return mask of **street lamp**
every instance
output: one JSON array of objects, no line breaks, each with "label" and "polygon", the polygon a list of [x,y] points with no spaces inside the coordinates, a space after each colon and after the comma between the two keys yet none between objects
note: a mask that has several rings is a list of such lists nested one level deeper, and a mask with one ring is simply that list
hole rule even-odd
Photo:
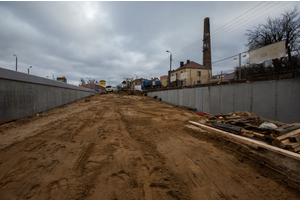
[{"label": "street lamp", "polygon": [[169,88],[171,84],[170,83],[171,67],[172,67],[172,53],[170,51],[166,50],[166,52],[170,53],[170,65],[169,78],[169,86],[168,84]]},{"label": "street lamp", "polygon": [[109,86],[110,84],[110,79],[114,79],[113,78],[109,78]]},{"label": "street lamp", "polygon": [[18,61],[17,55],[14,54],[12,55],[16,57],[16,72],[17,70],[17,59]]},{"label": "street lamp", "polygon": [[29,69],[33,67],[31,65],[28,69],[28,75],[29,73]]}]

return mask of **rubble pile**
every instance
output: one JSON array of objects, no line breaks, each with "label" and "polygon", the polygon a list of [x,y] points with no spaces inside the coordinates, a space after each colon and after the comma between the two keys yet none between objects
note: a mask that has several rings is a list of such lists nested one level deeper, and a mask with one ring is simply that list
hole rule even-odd
[{"label": "rubble pile", "polygon": [[280,122],[264,119],[257,115],[253,113],[242,111],[238,111],[233,113],[212,115],[207,119],[205,125],[222,130],[247,137],[259,140],[266,142],[271,145],[286,149],[293,152],[300,153],[300,123],[287,124]]}]

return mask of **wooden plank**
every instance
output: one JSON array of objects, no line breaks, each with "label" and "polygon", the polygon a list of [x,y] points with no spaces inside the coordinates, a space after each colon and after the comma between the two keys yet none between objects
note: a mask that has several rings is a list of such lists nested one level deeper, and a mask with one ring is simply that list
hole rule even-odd
[{"label": "wooden plank", "polygon": [[226,117],[224,118],[227,120],[235,119],[239,119],[243,117],[237,115],[236,116]]},{"label": "wooden plank", "polygon": [[295,123],[291,124],[285,124],[281,126],[274,130],[280,131],[287,128],[297,125],[300,125],[299,123]]},{"label": "wooden plank", "polygon": [[289,138],[290,142],[300,142],[300,134],[297,134],[297,135],[290,137]]},{"label": "wooden plank", "polygon": [[200,127],[201,128],[211,131],[216,132],[214,133],[220,134],[230,139],[232,139],[239,142],[243,144],[251,147],[255,149],[259,149],[259,146],[256,144],[254,144],[250,141],[244,140],[242,139],[246,137],[244,137],[229,133],[225,131],[220,130],[209,126],[200,124],[196,122],[189,121],[189,123],[193,124]]},{"label": "wooden plank", "polygon": [[197,123],[198,122],[189,121],[189,123],[193,124],[200,127],[201,128],[218,133],[224,136],[239,142],[246,145],[250,146],[254,148],[258,148],[260,147],[271,151],[288,157],[295,159],[300,161],[300,154],[297,154],[293,152],[288,151],[284,149],[279,148],[274,146],[269,145],[261,141],[259,141],[249,138],[245,138],[245,137],[233,134],[223,131],[217,129],[204,125]]},{"label": "wooden plank", "polygon": [[292,149],[293,152],[297,152],[300,151],[300,146]]},{"label": "wooden plank", "polygon": [[241,128],[236,126],[226,124],[214,122],[210,123],[215,126],[223,128],[229,130],[239,132],[241,131]]},{"label": "wooden plank", "polygon": [[279,131],[280,133],[284,133],[292,131],[296,129],[299,129],[300,127],[300,125],[296,125],[298,126],[294,126],[286,128],[285,128]]},{"label": "wooden plank", "polygon": [[300,143],[294,143],[290,142],[285,145],[287,147],[285,148],[293,149],[300,146]]},{"label": "wooden plank", "polygon": [[296,129],[298,130],[295,130],[286,134],[283,135],[276,138],[277,140],[281,141],[288,138],[298,134],[300,133],[300,129]]},{"label": "wooden plank", "polygon": [[286,140],[279,141],[275,139],[272,143],[274,143],[274,145],[279,147],[282,148],[286,148],[286,144],[289,143],[289,139],[284,139]]},{"label": "wooden plank", "polygon": [[246,130],[244,129],[241,131],[247,133],[252,134],[257,137],[261,139],[265,139],[265,135],[263,134],[252,131]]}]

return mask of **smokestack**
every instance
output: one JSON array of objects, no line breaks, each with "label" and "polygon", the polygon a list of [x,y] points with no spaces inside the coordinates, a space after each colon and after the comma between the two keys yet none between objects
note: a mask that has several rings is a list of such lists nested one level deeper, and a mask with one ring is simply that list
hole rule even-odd
[{"label": "smokestack", "polygon": [[210,23],[209,18],[205,18],[204,21],[203,41],[203,66],[205,67],[209,67],[210,70],[211,68],[211,48],[210,31]]},{"label": "smokestack", "polygon": [[190,60],[187,60],[187,64],[191,63],[190,62]]},{"label": "smokestack", "polygon": [[180,63],[180,67],[183,67],[184,63],[182,60]]}]

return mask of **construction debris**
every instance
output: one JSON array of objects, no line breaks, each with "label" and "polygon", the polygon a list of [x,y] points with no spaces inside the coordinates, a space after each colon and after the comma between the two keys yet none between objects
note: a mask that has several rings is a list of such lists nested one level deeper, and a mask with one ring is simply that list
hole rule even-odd
[{"label": "construction debris", "polygon": [[271,145],[294,152],[300,153],[300,123],[287,124],[275,121],[264,119],[257,115],[256,114],[244,111],[237,111],[237,112],[226,114],[210,115],[206,121],[205,125],[221,130],[229,132],[238,135],[259,140]]}]

